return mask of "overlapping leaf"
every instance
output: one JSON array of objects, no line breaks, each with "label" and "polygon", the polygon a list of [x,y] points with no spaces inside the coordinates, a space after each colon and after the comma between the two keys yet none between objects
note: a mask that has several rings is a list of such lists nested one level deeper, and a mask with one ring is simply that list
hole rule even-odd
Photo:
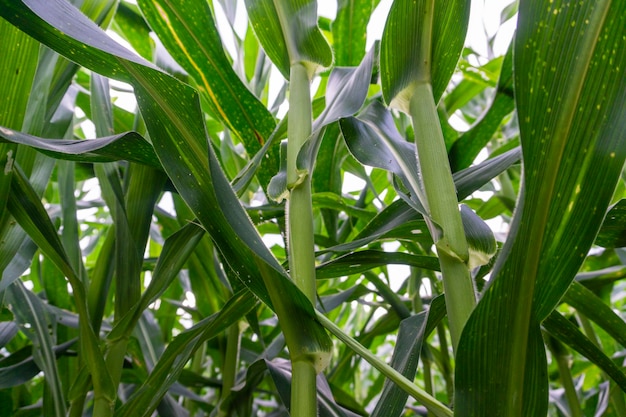
[{"label": "overlapping leaf", "polygon": [[[25,2],[2,1],[0,15],[39,40],[67,55],[77,62],[104,75],[131,83],[135,89],[136,95],[157,154],[164,168],[181,195],[213,238],[230,266],[260,299],[276,308],[280,317],[308,317],[313,320],[298,320],[298,331],[292,333],[304,339],[295,344],[315,351],[317,347],[328,351],[330,341],[325,332],[313,318],[312,306],[288,278],[280,265],[264,245],[227,181],[208,142],[197,93],[188,86],[165,74],[117,44],[66,2],[58,0],[47,2],[30,0]],[[302,332],[302,323],[308,323],[309,332]],[[290,352],[296,355],[306,352]]]},{"label": "overlapping leaf", "polygon": [[569,346],[587,358],[610,376],[623,391],[626,391],[626,374],[593,342],[586,337],[575,325],[558,312],[553,311],[543,323],[543,327],[553,336]]},{"label": "overlapping leaf", "polygon": [[457,139],[450,150],[450,163],[453,171],[455,171],[469,167],[478,154],[490,140],[501,123],[504,117],[511,113],[514,108],[512,62],[512,46],[505,57],[502,66],[495,96],[489,108],[473,126],[470,130],[466,132]]},{"label": "overlapping leaf", "polygon": [[415,161],[415,149],[414,145],[404,140],[400,135],[396,128],[390,113],[378,102],[373,102],[357,118],[353,117],[342,119],[341,126],[344,137],[351,152],[361,162],[367,165],[379,167],[392,172],[402,179],[404,186],[410,190],[410,202],[419,213],[428,217],[425,207],[425,200],[423,188]]},{"label": "overlapping leaf", "polygon": [[430,65],[430,79],[421,81],[431,82],[435,102],[438,102],[448,83],[459,58],[465,37],[469,16],[469,2],[462,0],[453,0],[437,1],[434,13],[431,39],[425,41],[431,43],[431,57],[420,56],[420,46],[423,39],[421,25],[416,25],[427,7],[428,1],[399,0],[394,2],[387,19],[381,47],[381,80],[384,99],[388,104],[397,99],[393,104],[404,110],[408,109],[408,99],[412,92],[404,92],[411,84],[423,75],[418,73],[418,63],[425,62]]},{"label": "overlapping leaf", "polygon": [[[428,312],[423,312],[405,319],[401,322],[397,340],[391,362],[391,366],[400,372],[410,380],[414,379],[416,372],[425,332],[428,316]],[[391,381],[386,380],[380,399],[372,413],[372,417],[396,417],[402,414],[408,395],[397,387]]]},{"label": "overlapping leaf", "polygon": [[[138,2],[145,17],[168,51],[194,80],[200,93],[206,97],[213,115],[237,135],[244,144],[249,155],[255,155],[274,130],[275,124],[272,116],[262,103],[247,89],[233,69],[222,47],[221,39],[207,2],[188,1],[142,0]],[[266,184],[278,167],[278,154],[275,147],[271,147],[259,173],[261,183]]]},{"label": "overlapping leaf", "polygon": [[126,160],[151,166],[155,168],[161,168],[161,165],[152,147],[145,139],[135,132],[131,132],[101,137],[97,139],[89,140],[47,139],[30,135],[0,126],[0,142],[27,145],[55,158],[85,162],[110,162],[120,160]]},{"label": "overlapping leaf", "polygon": [[253,28],[260,42],[268,56],[277,67],[286,79],[289,79],[291,64],[300,63],[308,66],[310,72],[314,72],[318,66],[329,67],[332,62],[332,52],[327,42],[318,28],[317,19],[317,1],[311,0],[295,0],[287,2],[274,0],[245,0],[248,15]]},{"label": "overlapping leaf", "polygon": [[319,265],[316,270],[316,275],[318,279],[331,278],[360,273],[381,266],[392,264],[401,264],[433,270],[439,270],[439,263],[437,258],[432,256],[424,256],[398,252],[399,253],[377,251],[373,250],[367,250],[348,254]]}]

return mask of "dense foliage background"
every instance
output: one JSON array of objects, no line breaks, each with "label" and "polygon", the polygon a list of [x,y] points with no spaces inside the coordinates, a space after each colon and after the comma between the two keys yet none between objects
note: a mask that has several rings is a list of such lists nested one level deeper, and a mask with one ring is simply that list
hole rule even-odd
[{"label": "dense foliage background", "polygon": [[[499,47],[509,39],[490,27],[483,50],[475,50],[465,41],[471,3],[463,0],[421,1],[396,0],[385,20],[382,41],[367,40],[367,28],[378,0],[338,0],[336,17],[318,17],[316,1],[224,0],[1,0],[0,9],[0,233],[0,416],[256,416],[307,415],[304,397],[312,397],[321,416],[626,416],[624,355],[626,343],[626,200],[626,1],[583,2],[530,0],[499,4],[500,26],[518,28],[508,49]],[[313,367],[312,380],[296,383],[297,366]]]}]

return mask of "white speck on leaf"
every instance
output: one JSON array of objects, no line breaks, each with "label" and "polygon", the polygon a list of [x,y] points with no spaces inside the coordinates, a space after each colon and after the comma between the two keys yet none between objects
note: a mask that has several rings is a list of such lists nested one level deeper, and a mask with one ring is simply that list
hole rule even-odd
[{"label": "white speck on leaf", "polygon": [[7,161],[4,170],[4,174],[7,175],[12,171],[12,167],[14,159],[13,158],[12,153],[13,155],[13,150],[9,150],[7,153]]}]

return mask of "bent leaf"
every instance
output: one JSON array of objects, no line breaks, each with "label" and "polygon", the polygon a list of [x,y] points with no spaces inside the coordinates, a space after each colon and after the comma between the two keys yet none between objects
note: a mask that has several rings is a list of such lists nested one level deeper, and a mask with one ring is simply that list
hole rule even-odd
[{"label": "bent leaf", "polygon": [[26,134],[0,126],[0,142],[20,144],[32,147],[47,155],[59,159],[71,160],[85,162],[110,162],[120,160],[125,160],[151,166],[160,169],[161,165],[152,147],[145,139],[135,132],[130,132],[88,140],[47,139]]},{"label": "bent leaf", "polygon": [[[213,114],[229,128],[243,143],[249,155],[254,155],[262,146],[274,130],[275,124],[272,116],[262,103],[249,91],[234,71],[223,49],[220,37],[208,3],[203,1],[140,0],[138,3],[148,22],[168,51],[176,60],[193,78],[200,94],[205,96]],[[266,185],[270,177],[278,169],[278,155],[274,148],[269,149],[269,157],[264,159],[259,175],[262,184]]]},{"label": "bent leaf", "polygon": [[[47,45],[67,55],[80,64],[109,77],[128,82],[134,87],[138,103],[147,126],[157,154],[166,172],[185,201],[214,240],[228,264],[241,280],[247,286],[262,300],[276,310],[283,326],[292,326],[298,331],[288,332],[300,340],[288,340],[288,345],[300,347],[289,352],[295,356],[329,352],[331,344],[329,337],[315,318],[312,306],[306,297],[296,287],[278,262],[264,244],[227,180],[208,141],[197,92],[182,82],[164,73],[119,45],[72,6],[61,0],[46,1],[28,1],[28,7],[22,2],[1,0],[0,15]],[[309,331],[302,332],[303,322]]]}]

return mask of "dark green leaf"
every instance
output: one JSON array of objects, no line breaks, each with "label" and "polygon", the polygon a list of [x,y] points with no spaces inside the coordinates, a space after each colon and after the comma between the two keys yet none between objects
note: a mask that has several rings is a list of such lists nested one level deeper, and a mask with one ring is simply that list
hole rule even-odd
[{"label": "dark green leaf", "polygon": [[[397,99],[393,104],[404,110],[408,108],[408,100],[412,92],[403,92],[424,75],[418,73],[422,62],[429,67],[430,73],[424,81],[431,82],[435,104],[439,101],[451,77],[460,55],[465,38],[469,16],[469,2],[462,0],[450,0],[438,1],[435,8],[430,39],[423,39],[422,29],[424,24],[422,15],[429,1],[396,0],[393,4],[386,22],[381,48],[381,79],[383,95],[387,104]],[[420,45],[422,41],[430,41],[431,56],[420,56]]]},{"label": "dark green leaf", "polygon": [[404,253],[385,252],[372,250],[367,250],[347,254],[335,259],[319,265],[316,269],[316,275],[318,279],[331,278],[361,273],[376,267],[392,264],[402,264],[432,270],[439,270],[439,263],[437,257],[429,256],[415,255]]},{"label": "dark green leaf", "polygon": [[120,160],[127,160],[151,166],[155,168],[162,168],[151,145],[135,132],[130,132],[88,140],[46,139],[22,133],[0,126],[0,141],[7,143],[12,143],[30,146],[50,156],[61,159],[88,162],[108,162]]},{"label": "dark green leaf", "polygon": [[[520,3],[518,31],[515,40],[514,61],[515,89],[524,164],[524,188],[508,238],[492,274],[492,282],[464,329],[457,355],[455,409],[461,416],[504,415],[511,416],[542,415],[543,409],[529,409],[527,404],[541,405],[546,401],[547,391],[534,389],[535,382],[521,376],[529,372],[539,372],[545,365],[529,355],[526,348],[541,320],[549,315],[569,286],[592,243],[605,213],[626,157],[626,139],[621,133],[626,127],[626,114],[621,109],[626,99],[626,52],[624,43],[619,40],[626,36],[626,2],[604,2],[597,4],[556,1],[549,4],[533,0]],[[505,400],[485,402],[485,398],[494,396]],[[609,56],[616,57],[610,63],[605,60]]]},{"label": "dark green leaf", "polygon": [[626,199],[622,199],[610,208],[606,216],[596,239],[595,244],[606,248],[626,247]]},{"label": "dark green leaf", "polygon": [[309,66],[310,70],[314,71],[316,66],[329,67],[332,62],[332,52],[326,40],[318,28],[317,19],[317,1],[311,0],[295,0],[288,2],[276,2],[272,0],[245,0],[246,5],[252,26],[260,42],[268,56],[287,80],[290,76],[290,68],[293,63],[301,63]]},{"label": "dark green leaf", "polygon": [[564,296],[563,301],[575,308],[586,317],[595,322],[601,328],[609,334],[612,338],[626,348],[626,323],[607,305],[597,296],[591,291],[577,281],[574,281]]},{"label": "dark green leaf", "polygon": [[[423,312],[402,320],[397,337],[396,346],[393,353],[390,365],[404,375],[408,380],[414,380],[416,373],[427,321],[428,312]],[[380,399],[371,415],[373,417],[396,417],[401,415],[404,410],[408,395],[389,380],[386,380]]]},{"label": "dark green leaf", "polygon": [[618,384],[622,391],[626,391],[626,374],[595,344],[591,341],[572,323],[556,311],[550,314],[543,324],[544,327],[551,335],[572,348],[595,364],[605,372]]},{"label": "dark green leaf", "polygon": [[[223,49],[221,40],[208,3],[176,0],[139,0],[139,5],[151,27],[157,34],[169,52],[176,60],[194,79],[200,94],[204,96],[214,115],[227,126],[244,144],[249,155],[254,155],[263,145],[274,129],[275,123],[272,116],[262,103],[249,91],[234,71]],[[278,155],[274,148],[269,148],[269,157],[265,158],[259,174],[262,184],[266,184],[278,168]]]}]

